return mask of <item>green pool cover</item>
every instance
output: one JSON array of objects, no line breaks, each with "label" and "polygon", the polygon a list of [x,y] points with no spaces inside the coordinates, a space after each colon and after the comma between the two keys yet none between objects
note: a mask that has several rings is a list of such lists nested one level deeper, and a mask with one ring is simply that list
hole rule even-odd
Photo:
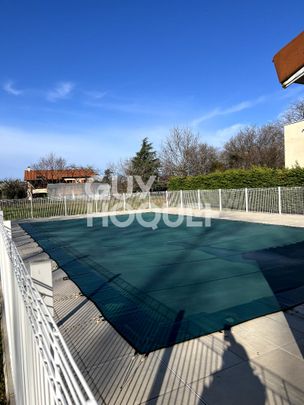
[{"label": "green pool cover", "polygon": [[[87,227],[86,219],[25,223],[21,225],[58,264],[78,286],[84,295],[94,302],[103,315],[124,338],[140,353],[146,353],[216,331],[220,330],[250,319],[291,307],[304,302],[304,229],[216,219],[212,220],[211,227],[187,227],[185,219],[180,227],[170,228],[161,220],[157,229],[145,228],[136,222],[125,228],[118,228],[109,221],[109,227],[102,227],[101,218],[94,218],[94,227]],[[148,213],[143,215],[146,221],[153,220],[154,214]],[[120,216],[120,221],[126,220],[126,216]],[[178,218],[171,215],[170,219],[174,221]]]}]

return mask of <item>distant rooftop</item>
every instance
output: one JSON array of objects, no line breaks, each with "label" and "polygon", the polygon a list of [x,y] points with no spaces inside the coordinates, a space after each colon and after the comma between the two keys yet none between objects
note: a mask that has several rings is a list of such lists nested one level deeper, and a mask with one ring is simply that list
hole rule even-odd
[{"label": "distant rooftop", "polygon": [[41,179],[53,181],[51,180],[61,180],[65,178],[88,178],[94,176],[96,173],[91,169],[75,169],[55,170],[33,170],[29,168],[24,171],[24,181],[33,181]]},{"label": "distant rooftop", "polygon": [[304,30],[299,35],[286,45],[274,56],[273,61],[277,72],[278,78],[284,89],[293,83],[304,84]]}]

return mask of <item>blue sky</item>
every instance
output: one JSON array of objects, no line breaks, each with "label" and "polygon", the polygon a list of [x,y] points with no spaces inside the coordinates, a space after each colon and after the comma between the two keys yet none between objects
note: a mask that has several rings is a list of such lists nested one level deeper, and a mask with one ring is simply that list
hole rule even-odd
[{"label": "blue sky", "polygon": [[132,155],[137,151],[141,139],[148,136],[157,148],[173,126],[188,126],[200,133],[201,139],[219,147],[243,125],[264,123],[276,119],[289,104],[304,96],[304,86],[295,85],[286,90],[280,88],[272,62],[273,55],[285,44],[303,30],[304,1],[285,2],[277,0],[247,2],[241,1],[226,1],[208,2],[201,0],[120,0],[28,1],[2,0],[0,6],[0,177],[22,177],[24,168],[51,151],[63,156],[72,164],[91,164],[103,170],[109,162]]}]

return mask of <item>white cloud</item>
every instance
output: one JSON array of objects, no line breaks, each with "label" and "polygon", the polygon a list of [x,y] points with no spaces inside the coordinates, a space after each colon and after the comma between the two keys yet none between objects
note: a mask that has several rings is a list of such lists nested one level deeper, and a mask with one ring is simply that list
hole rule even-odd
[{"label": "white cloud", "polygon": [[203,122],[212,118],[219,116],[228,115],[234,113],[239,112],[243,110],[251,108],[258,104],[262,103],[266,100],[266,96],[262,96],[257,98],[256,99],[243,101],[230,107],[226,108],[221,108],[219,107],[196,118],[192,120],[191,125],[191,126],[196,127]]},{"label": "white cloud", "polygon": [[18,96],[22,94],[24,92],[20,90],[19,90],[14,87],[14,82],[12,81],[8,81],[3,84],[3,90],[9,94],[11,95]]},{"label": "white cloud", "polygon": [[236,123],[228,127],[217,130],[215,134],[216,139],[222,141],[222,142],[227,140],[233,136],[239,131],[246,126],[245,125],[245,124],[240,123]]},{"label": "white cloud", "polygon": [[56,87],[52,90],[47,93],[47,98],[49,101],[53,101],[53,102],[59,99],[64,99],[68,97],[69,97],[75,86],[72,82],[59,82]]},{"label": "white cloud", "polygon": [[246,124],[244,123],[236,123],[228,127],[220,128],[212,132],[201,131],[201,136],[202,140],[216,147],[222,147],[225,142],[229,140],[232,136],[236,135],[240,130],[246,126]]}]

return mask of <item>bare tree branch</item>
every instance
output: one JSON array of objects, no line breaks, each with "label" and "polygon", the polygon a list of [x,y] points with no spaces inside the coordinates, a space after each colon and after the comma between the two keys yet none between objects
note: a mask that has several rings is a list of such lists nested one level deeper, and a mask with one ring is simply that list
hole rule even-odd
[{"label": "bare tree branch", "polygon": [[189,128],[180,128],[176,127],[171,130],[170,135],[165,140],[161,148],[160,157],[162,165],[162,172],[164,176],[184,176],[202,174],[210,172],[215,162],[218,158],[218,152],[215,148],[205,143],[200,143],[198,134],[194,134]]}]

